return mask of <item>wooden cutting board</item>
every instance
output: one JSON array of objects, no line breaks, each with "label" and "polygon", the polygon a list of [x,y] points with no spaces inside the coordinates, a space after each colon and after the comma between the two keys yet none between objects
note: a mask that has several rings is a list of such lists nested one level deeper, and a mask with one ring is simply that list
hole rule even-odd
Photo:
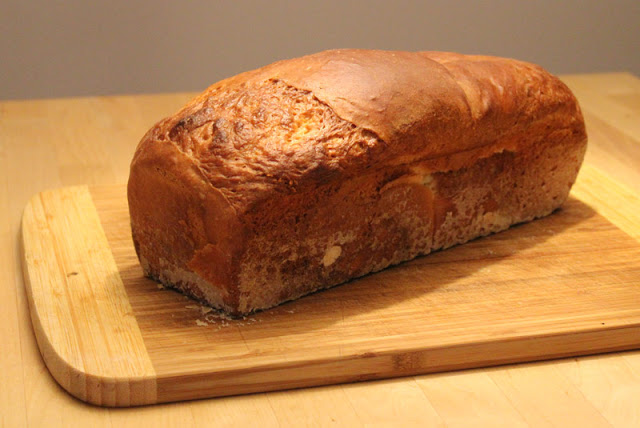
[{"label": "wooden cutting board", "polygon": [[84,401],[107,406],[127,406],[337,383],[579,355],[640,347],[640,242],[610,223],[637,222],[639,216],[628,218],[616,214],[615,204],[625,204],[626,211],[640,212],[638,198],[632,194],[621,195],[613,182],[603,182],[596,170],[586,167],[563,209],[546,218],[413,261],[241,320],[227,320],[205,307],[143,277],[130,238],[125,186],[73,187],[43,192],[33,197],[25,209],[22,228],[25,277],[33,325],[43,358],[54,378],[69,392]]}]

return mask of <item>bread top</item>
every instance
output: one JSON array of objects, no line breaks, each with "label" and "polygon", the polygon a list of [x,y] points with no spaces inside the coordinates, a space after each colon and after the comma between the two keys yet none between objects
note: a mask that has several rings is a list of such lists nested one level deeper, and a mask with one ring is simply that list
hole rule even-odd
[{"label": "bread top", "polygon": [[174,115],[160,122],[146,134],[139,146],[132,165],[156,161],[161,154],[166,165],[167,145],[177,150],[173,165],[198,171],[195,175],[220,191],[237,212],[247,211],[275,192],[293,192],[333,180],[385,167],[423,163],[435,171],[458,169],[501,150],[517,150],[518,146],[558,130],[569,130],[573,138],[586,139],[584,123],[575,97],[561,81],[535,65],[510,59],[439,52],[408,52],[344,49],[328,51],[276,63],[223,80],[211,86]]}]

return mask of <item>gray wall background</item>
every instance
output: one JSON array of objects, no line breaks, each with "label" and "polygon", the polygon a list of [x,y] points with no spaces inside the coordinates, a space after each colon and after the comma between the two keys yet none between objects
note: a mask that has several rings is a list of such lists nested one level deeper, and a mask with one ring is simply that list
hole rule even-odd
[{"label": "gray wall background", "polygon": [[2,0],[0,11],[0,99],[33,98],[200,90],[219,79],[284,58],[293,57],[329,48],[348,47],[411,50],[445,50],[513,57],[538,63],[555,73],[629,71],[640,76],[640,0],[559,0],[529,1],[507,0],[465,1],[333,1],[208,1],[120,0],[108,1]]}]

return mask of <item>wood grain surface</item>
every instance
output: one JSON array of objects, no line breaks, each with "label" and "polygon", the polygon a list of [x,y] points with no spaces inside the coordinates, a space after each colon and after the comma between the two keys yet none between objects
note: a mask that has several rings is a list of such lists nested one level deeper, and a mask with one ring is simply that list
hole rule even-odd
[{"label": "wood grain surface", "polygon": [[[558,213],[495,235],[409,262],[240,320],[231,320],[143,277],[131,239],[125,186],[64,188],[41,193],[27,205],[22,224],[27,289],[36,337],[48,368],[61,385],[79,399],[99,405],[127,406],[357,381],[629,349],[640,347],[640,244],[577,198],[571,198]],[[616,186],[602,186],[587,169],[582,175],[592,192],[616,200]]]},{"label": "wood grain surface", "polygon": [[24,212],[22,225],[23,263],[33,326],[42,355],[50,371],[61,386],[81,400],[100,405],[123,406],[157,402],[156,376],[110,247],[86,187],[71,187],[41,193],[31,199]]},{"label": "wood grain surface", "polygon": [[[252,426],[258,421],[265,427],[292,426],[537,426],[640,427],[640,351],[615,352],[607,354],[329,386],[120,409],[91,406],[71,397],[59,386],[47,370],[40,355],[31,323],[21,269],[20,220],[30,197],[43,190],[78,185],[111,185],[127,181],[129,163],[138,140],[154,122],[178,109],[194,94],[166,94],[0,102],[0,207],[0,260],[4,260],[0,290],[0,347],[0,426],[90,426],[94,427],[163,426]],[[625,72],[563,76],[582,104],[590,137],[586,169],[591,169],[590,179],[607,186],[621,182],[618,200],[590,191],[587,184],[574,195],[630,236],[640,237],[638,210],[627,201],[640,195],[640,135],[636,127],[640,116],[640,79]]]}]

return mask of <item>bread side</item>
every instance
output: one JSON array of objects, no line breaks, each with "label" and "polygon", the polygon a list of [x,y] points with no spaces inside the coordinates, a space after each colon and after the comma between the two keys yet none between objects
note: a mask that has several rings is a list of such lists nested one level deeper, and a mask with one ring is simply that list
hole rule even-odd
[{"label": "bread side", "polygon": [[211,87],[175,115],[160,122],[142,139],[130,168],[129,199],[134,242],[146,274],[236,316],[269,307],[427,253],[456,244],[550,213],[564,201],[580,167],[586,144],[584,124],[574,97],[561,82],[534,65],[496,58],[470,57],[445,53],[407,53],[351,50],[327,52],[279,63],[223,81]]},{"label": "bread side", "polygon": [[254,214],[258,232],[247,243],[247,249],[242,259],[238,284],[240,291],[239,311],[243,312],[258,308],[267,308],[284,301],[294,299],[320,288],[326,288],[416,257],[506,229],[512,225],[548,215],[564,202],[579,169],[584,152],[583,145],[556,145],[559,134],[517,153],[504,151],[479,160],[471,166],[454,171],[434,172],[419,163],[370,174],[341,183],[331,183],[309,192],[266,202]]}]

